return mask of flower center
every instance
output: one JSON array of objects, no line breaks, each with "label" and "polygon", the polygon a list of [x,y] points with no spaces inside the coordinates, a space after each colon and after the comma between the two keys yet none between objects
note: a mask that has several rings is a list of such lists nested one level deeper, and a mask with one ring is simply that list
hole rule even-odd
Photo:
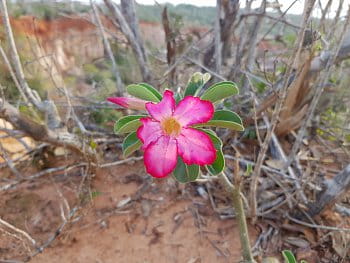
[{"label": "flower center", "polygon": [[161,125],[163,130],[164,131],[166,135],[170,135],[175,136],[179,135],[181,131],[181,126],[175,118],[171,117],[162,121]]}]

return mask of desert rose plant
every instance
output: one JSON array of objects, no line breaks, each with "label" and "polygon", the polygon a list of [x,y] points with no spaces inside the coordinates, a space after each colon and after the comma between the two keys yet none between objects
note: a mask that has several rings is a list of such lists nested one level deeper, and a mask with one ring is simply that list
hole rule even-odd
[{"label": "desert rose plant", "polygon": [[[224,144],[214,131],[207,127],[214,127],[225,128],[238,131],[244,130],[241,118],[234,112],[224,109],[215,110],[215,106],[220,105],[223,100],[239,93],[236,83],[229,81],[222,81],[211,86],[203,91],[204,87],[211,77],[209,73],[204,74],[197,72],[191,78],[183,93],[179,92],[175,94],[170,90],[165,90],[163,95],[150,85],[143,83],[129,85],[126,89],[132,97],[110,97],[108,101],[130,109],[144,111],[148,115],[131,115],[120,118],[116,123],[114,129],[116,134],[128,134],[125,138],[123,144],[123,153],[126,158],[141,148],[144,153],[144,163],[147,173],[156,178],[164,178],[172,173],[177,181],[184,183],[195,181],[205,169],[210,175],[224,177],[224,182],[230,184],[228,179],[224,173],[225,167],[225,161],[222,149]],[[238,219],[244,225],[240,226],[243,250],[243,256],[247,262],[253,262],[251,255],[244,213],[239,193],[239,188],[231,186],[233,194],[233,201],[237,214],[242,215]]]}]

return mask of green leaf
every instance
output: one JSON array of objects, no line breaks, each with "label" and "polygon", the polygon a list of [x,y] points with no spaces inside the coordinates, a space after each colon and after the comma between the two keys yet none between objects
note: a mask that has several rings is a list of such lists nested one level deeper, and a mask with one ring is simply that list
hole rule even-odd
[{"label": "green leaf", "polygon": [[140,83],[137,85],[140,85],[146,88],[156,96],[159,100],[159,101],[162,100],[162,94],[152,86],[150,84],[146,83]]},{"label": "green leaf", "polygon": [[147,84],[143,83],[139,84],[132,84],[127,86],[126,89],[129,94],[140,99],[142,99],[147,101],[158,102],[160,101],[162,97],[160,93],[155,89],[151,86]]},{"label": "green leaf", "polygon": [[142,146],[142,142],[138,139],[136,132],[131,132],[124,140],[122,146],[123,156],[126,158],[136,151]]},{"label": "green leaf", "polygon": [[201,97],[201,99],[206,100],[208,100],[214,103],[218,102],[228,97],[235,95],[239,93],[237,86],[234,82],[228,81],[222,81],[224,82],[220,82],[213,85],[208,89],[207,89]]},{"label": "green leaf", "polygon": [[139,120],[140,118],[145,117],[147,116],[145,115],[130,115],[121,118],[115,123],[114,128],[114,132],[117,134],[127,133],[131,132],[136,131],[138,127],[142,124]]},{"label": "green leaf", "polygon": [[188,165],[184,163],[180,156],[178,156],[177,164],[173,174],[176,180],[181,183],[193,182],[194,181],[198,178],[200,170],[199,166],[197,165]]},{"label": "green leaf", "polygon": [[240,119],[239,115],[234,112],[226,110],[219,110],[215,112],[213,117],[210,121],[206,123],[193,125],[195,127],[207,127],[211,126],[214,127],[227,128],[233,130],[240,131],[244,131],[243,123],[241,117]]},{"label": "green leaf", "polygon": [[297,262],[293,254],[290,250],[285,250],[283,251],[282,252],[282,253],[285,259],[286,263],[297,263]]},{"label": "green leaf", "polygon": [[203,87],[209,80],[211,77],[212,76],[208,73],[203,74],[199,72],[195,72],[191,77],[188,83],[185,91],[184,96],[195,95],[199,93],[199,92]]},{"label": "green leaf", "polygon": [[222,149],[223,144],[221,140],[216,134],[214,131],[206,129],[200,129],[204,132],[209,135],[209,136],[213,143],[216,150],[217,150],[216,154],[216,158],[213,164],[209,165],[206,165],[206,167],[208,171],[210,174],[215,176],[220,174],[224,170],[225,166],[225,162],[224,155]]}]

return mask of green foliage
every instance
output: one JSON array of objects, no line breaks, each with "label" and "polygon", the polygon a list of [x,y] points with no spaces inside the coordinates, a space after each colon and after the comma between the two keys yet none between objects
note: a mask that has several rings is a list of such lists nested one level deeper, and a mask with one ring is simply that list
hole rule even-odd
[{"label": "green foliage", "polygon": [[8,4],[9,13],[14,17],[19,17],[25,15],[32,15],[40,19],[44,19],[48,20],[53,19],[59,17],[63,13],[68,15],[75,13],[84,13],[90,11],[90,5],[86,4],[81,1],[74,1],[74,5],[72,10],[72,1],[31,1],[25,0],[27,1],[18,1],[14,2],[10,0]]},{"label": "green foliage", "polygon": [[286,262],[287,263],[297,263],[297,262],[295,258],[293,253],[292,252],[288,250],[283,250],[285,251],[282,251],[283,256]]},{"label": "green foliage", "polygon": [[211,101],[212,103],[216,103],[221,101],[222,100],[231,96],[236,95],[240,92],[239,91],[235,83],[230,81],[223,81],[213,85],[208,89],[207,89],[201,97],[201,99]]},{"label": "green foliage", "polygon": [[113,109],[99,109],[91,112],[91,116],[95,123],[100,125],[105,126],[108,122],[112,122],[121,117],[121,113]]},{"label": "green foliage", "polygon": [[295,33],[291,33],[289,34],[285,34],[284,37],[284,41],[287,43],[288,47],[292,47],[293,46],[295,41],[296,41],[296,37],[297,37]]},{"label": "green foliage", "polygon": [[196,96],[208,81],[209,81],[211,77],[212,76],[208,73],[203,74],[199,72],[197,72],[193,74],[190,79],[185,90],[184,96],[188,96],[191,95]]},{"label": "green foliage", "polygon": [[176,180],[181,183],[186,183],[195,181],[198,177],[199,175],[200,169],[198,165],[189,165],[185,164],[180,156],[178,156],[177,164],[173,174]]},{"label": "green foliage", "polygon": [[[169,14],[175,18],[175,19],[180,20],[181,19],[180,23],[185,23],[185,24],[201,26],[209,26],[214,24],[215,18],[215,7],[199,7],[187,4],[180,4],[175,6],[171,4],[166,4]],[[161,11],[158,6],[142,5],[136,5],[136,12],[140,20],[152,22],[161,22],[161,17],[160,15]]]},{"label": "green foliage", "polygon": [[110,63],[103,61],[105,62],[93,63],[88,63],[83,65],[83,69],[85,78],[85,82],[90,85],[94,85],[97,91],[90,98],[97,101],[102,101],[111,94],[113,94],[116,90],[116,83],[114,79]]},{"label": "green foliage", "polygon": [[126,158],[136,151],[142,146],[142,142],[138,139],[136,132],[131,132],[124,140],[122,146],[123,156]]},{"label": "green foliage", "polygon": [[162,96],[159,92],[150,85],[145,83],[142,83],[138,84],[132,84],[127,86],[126,89],[129,94],[137,98],[142,99],[147,101],[158,102],[161,100]]},{"label": "green foliage", "polygon": [[94,64],[90,63],[92,64],[85,64],[84,63],[83,68],[85,75],[86,81],[88,84],[92,84],[95,82],[98,84],[103,85],[106,79],[110,79],[112,78],[112,74],[109,68],[108,67],[104,69],[101,67],[105,66],[103,64],[97,65],[99,64]]},{"label": "green foliage", "polygon": [[344,109],[340,109],[337,111],[330,107],[321,114],[321,122],[324,124],[317,128],[317,133],[325,139],[331,141],[339,141],[345,145],[348,145],[350,142],[350,130],[345,128],[347,119],[350,114],[350,108]]},{"label": "green foliage", "polygon": [[[284,250],[283,249],[282,254],[284,258],[286,263],[298,263],[293,253],[289,250]],[[300,263],[308,263],[304,260],[301,260]]]},{"label": "green foliage", "polygon": [[[31,67],[24,67],[27,82],[30,88],[34,89],[39,95],[43,99],[47,99],[47,90],[51,85],[50,80],[43,79],[43,72],[39,70],[35,70],[28,72]],[[20,101],[21,99],[20,94],[17,88],[5,63],[0,63],[0,83],[4,88],[3,92],[5,97],[10,101]],[[25,36],[17,34],[14,35],[22,64],[25,65],[25,62],[33,60],[31,51],[29,51],[27,46],[28,42]],[[10,54],[7,42],[5,41],[1,43],[4,50],[6,54]],[[3,34],[3,29],[0,29],[0,34]]]},{"label": "green foliage", "polygon": [[215,176],[220,174],[224,171],[225,165],[225,161],[222,146],[223,148],[223,144],[221,140],[216,134],[214,131],[210,130],[202,130],[209,136],[212,141],[217,152],[216,153],[216,158],[213,164],[205,166],[210,174]]},{"label": "green foliage", "polygon": [[139,126],[141,126],[140,118],[145,117],[147,117],[144,115],[131,115],[120,118],[117,122],[116,121],[114,128],[114,132],[117,134],[127,133],[131,132],[136,131]]},{"label": "green foliage", "polygon": [[257,91],[257,92],[261,94],[265,92],[268,86],[263,82],[262,81],[258,81],[254,79],[253,81],[252,79],[252,83],[255,88]]},{"label": "green foliage", "polygon": [[213,118],[208,122],[206,123],[193,125],[196,127],[209,127],[211,126],[215,127],[226,128],[237,131],[244,131],[243,123],[239,115],[234,112],[226,110],[219,110],[214,113],[214,114]]},{"label": "green foliage", "polygon": [[139,68],[138,63],[131,49],[126,49],[117,43],[115,42],[110,42],[112,50],[113,53],[120,73],[121,79],[122,79],[124,83],[133,83],[137,82],[140,78],[141,74]]},{"label": "green foliage", "polygon": [[[139,119],[146,115],[129,115],[121,118],[115,123],[114,130],[115,134],[130,133],[123,141],[123,153],[125,157],[129,156],[143,145],[138,138],[136,131],[142,124]],[[243,132],[244,128],[241,118],[234,112],[226,110],[217,110],[209,122],[201,124],[193,125],[193,127],[204,127],[208,126],[226,128]],[[222,173],[225,168],[225,160],[223,152],[223,143],[213,130],[197,128],[207,134],[213,143],[216,150],[216,158],[212,164],[204,166],[211,175],[216,176]],[[230,96],[238,94],[238,89],[235,83],[227,81],[212,85],[203,95],[202,98],[209,100],[213,102],[218,102]],[[196,180],[200,174],[200,166],[196,165],[189,165],[185,164],[182,158],[178,156],[177,164],[173,172],[173,176],[178,182],[183,183],[191,182]],[[150,85],[145,83],[128,85],[126,89],[129,94],[143,100],[158,102],[162,99],[162,95]],[[210,74],[204,74],[197,72],[191,77],[184,94],[191,96],[197,95],[210,78]],[[181,93],[175,93],[175,99],[178,103],[183,97]],[[94,73],[94,67],[89,70]]]}]

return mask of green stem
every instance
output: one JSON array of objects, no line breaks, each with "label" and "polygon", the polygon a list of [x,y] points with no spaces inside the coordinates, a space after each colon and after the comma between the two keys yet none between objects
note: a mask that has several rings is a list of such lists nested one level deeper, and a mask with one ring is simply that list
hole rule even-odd
[{"label": "green stem", "polygon": [[233,206],[236,214],[236,218],[238,222],[238,226],[240,234],[240,239],[242,250],[243,262],[246,263],[254,263],[256,262],[253,257],[251,250],[250,242],[245,213],[242,201],[240,194],[240,190],[238,186],[235,185],[235,186],[231,184],[231,183],[227,177],[223,172],[221,175],[222,181],[225,185],[227,190],[231,193],[232,193],[233,202]]}]

